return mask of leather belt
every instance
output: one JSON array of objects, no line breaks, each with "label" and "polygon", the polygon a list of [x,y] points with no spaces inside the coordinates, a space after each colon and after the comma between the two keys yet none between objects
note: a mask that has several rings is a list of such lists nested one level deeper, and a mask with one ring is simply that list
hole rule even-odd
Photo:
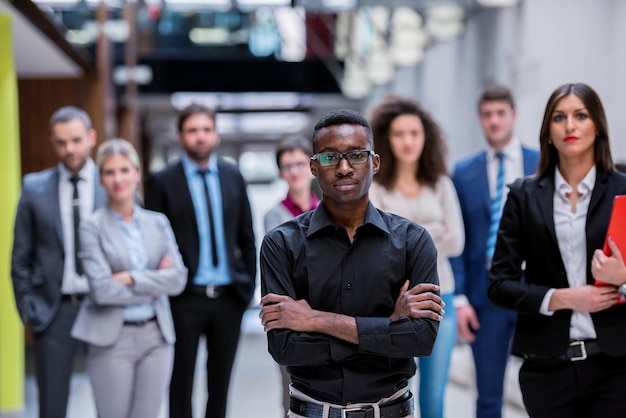
[{"label": "leather belt", "polygon": [[[407,394],[398,400],[392,401],[392,403],[380,406],[380,418],[400,418],[412,414],[414,410],[412,395],[407,390]],[[290,410],[299,415],[309,418],[323,418],[323,405],[297,399],[291,396],[290,406]],[[343,408],[335,408],[331,407],[329,410],[328,418],[374,418],[374,407],[370,406],[358,408],[353,408],[347,406]]]},{"label": "leather belt", "polygon": [[74,293],[70,294],[62,294],[62,301],[69,302],[70,302],[74,305],[78,305],[86,298],[87,294],[85,293]]},{"label": "leather belt", "polygon": [[211,299],[221,298],[232,294],[233,285],[222,286],[202,285],[191,285],[190,288],[191,293],[203,295]]},{"label": "leather belt", "polygon": [[124,326],[142,326],[156,320],[156,317],[152,317],[150,318],[139,320],[125,320],[124,322]]},{"label": "leather belt", "polygon": [[559,357],[561,360],[578,361],[584,360],[591,356],[602,353],[601,347],[596,340],[579,340],[579,341],[571,341],[565,355]]}]

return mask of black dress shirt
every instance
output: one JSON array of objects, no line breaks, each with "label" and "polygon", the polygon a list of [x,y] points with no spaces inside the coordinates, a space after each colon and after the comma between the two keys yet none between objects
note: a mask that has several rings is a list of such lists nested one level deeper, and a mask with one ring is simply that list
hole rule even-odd
[{"label": "black dress shirt", "polygon": [[322,203],[316,210],[304,214],[270,231],[265,237],[261,248],[260,263],[263,294],[274,293],[307,300],[312,309],[355,316],[360,344],[356,345],[321,333],[309,333],[286,330],[273,330],[268,333],[269,352],[278,363],[287,366],[295,388],[316,399],[342,405],[361,402],[375,402],[406,386],[408,380],[416,372],[413,356],[426,356],[431,353],[438,329],[438,321],[424,319],[414,320],[404,318],[394,321],[389,319],[402,286],[408,278],[411,287],[421,282],[438,283],[436,264],[436,249],[430,236],[424,228],[404,218],[378,210],[369,204],[363,225],[358,228],[352,244],[344,227],[332,224]]}]

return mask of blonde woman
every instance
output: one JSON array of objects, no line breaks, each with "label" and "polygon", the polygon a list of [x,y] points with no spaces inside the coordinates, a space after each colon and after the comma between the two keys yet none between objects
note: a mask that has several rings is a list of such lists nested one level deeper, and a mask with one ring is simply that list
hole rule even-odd
[{"label": "blonde woman", "polygon": [[86,365],[100,418],[141,418],[158,416],[161,404],[167,393],[172,367],[175,336],[168,296],[178,295],[183,290],[187,274],[169,223],[164,215],[143,209],[136,204],[136,192],[141,180],[139,158],[133,146],[125,140],[113,139],[103,143],[97,151],[96,163],[99,168],[101,182],[107,192],[107,204],[80,224],[80,256],[89,284],[89,295],[82,304],[72,331],[72,337],[88,343]]}]

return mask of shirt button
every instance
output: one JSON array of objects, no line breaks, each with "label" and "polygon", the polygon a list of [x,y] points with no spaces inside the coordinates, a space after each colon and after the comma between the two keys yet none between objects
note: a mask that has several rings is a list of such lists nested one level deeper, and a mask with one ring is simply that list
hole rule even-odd
[{"label": "shirt button", "polygon": [[352,286],[351,282],[350,284],[349,282],[346,287],[347,290],[351,290]]}]

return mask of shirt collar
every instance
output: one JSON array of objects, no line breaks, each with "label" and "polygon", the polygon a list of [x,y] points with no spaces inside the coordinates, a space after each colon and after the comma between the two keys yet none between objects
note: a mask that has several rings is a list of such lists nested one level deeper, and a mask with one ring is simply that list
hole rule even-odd
[{"label": "shirt collar", "polygon": [[[595,184],[596,176],[596,166],[594,165],[588,172],[582,180],[577,187],[578,191],[582,196],[593,190]],[[561,197],[566,198],[566,193],[570,193],[573,189],[566,181],[560,172],[557,165],[555,168],[555,189]]]},{"label": "shirt collar", "polygon": [[[122,216],[119,212],[111,207],[112,206],[107,205],[107,209],[112,216],[116,219],[116,221],[122,225],[126,225]],[[136,203],[133,208],[132,220],[131,224],[134,224],[139,222],[138,213],[140,209],[140,208]]]},{"label": "shirt collar", "polygon": [[[90,157],[86,162],[82,169],[79,171],[78,175],[81,180],[89,181],[89,179],[92,179],[95,174],[95,163]],[[75,175],[61,162],[59,162],[58,167],[60,175],[60,179],[63,181],[69,181]]]},{"label": "shirt collar", "polygon": [[[184,170],[187,176],[191,176],[196,174],[200,169],[199,165],[185,154],[181,155],[181,161]],[[213,152],[210,157],[207,166],[209,174],[217,174],[218,170],[217,157]]]},{"label": "shirt collar", "polygon": [[[335,226],[335,224],[331,221],[322,201],[314,211],[311,217],[307,235],[308,237],[324,229]],[[364,224],[358,227],[357,230],[369,225],[387,234],[391,234],[379,211],[369,202],[366,211]]]},{"label": "shirt collar", "polygon": [[[519,160],[521,157],[521,143],[518,137],[514,136],[511,140],[502,150],[505,156],[505,159],[510,160]],[[496,158],[497,151],[492,147],[487,147],[487,158],[489,162]]]}]

